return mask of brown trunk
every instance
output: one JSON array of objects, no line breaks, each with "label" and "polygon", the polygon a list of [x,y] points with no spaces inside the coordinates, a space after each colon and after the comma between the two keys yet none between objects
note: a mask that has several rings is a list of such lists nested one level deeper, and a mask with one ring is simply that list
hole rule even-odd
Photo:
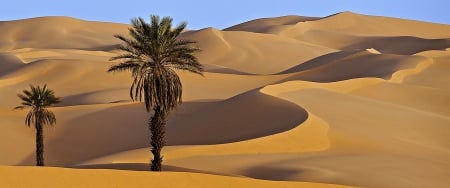
[{"label": "brown trunk", "polygon": [[36,122],[35,129],[36,127],[36,165],[39,166],[44,166],[44,157],[43,155],[44,151],[43,134],[43,128],[40,122]]},{"label": "brown trunk", "polygon": [[151,170],[154,171],[162,171],[162,160],[161,151],[163,147],[165,144],[165,137],[164,139],[165,134],[166,114],[166,112],[163,112],[159,106],[154,107],[154,114],[150,121],[149,127],[151,134],[151,151],[154,157],[151,161]]}]

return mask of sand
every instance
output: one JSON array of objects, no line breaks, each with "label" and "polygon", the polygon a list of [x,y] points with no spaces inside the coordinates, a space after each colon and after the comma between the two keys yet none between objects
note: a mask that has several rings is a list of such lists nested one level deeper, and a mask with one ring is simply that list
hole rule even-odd
[{"label": "sand", "polygon": [[[450,84],[450,25],[439,24],[344,12],[322,18],[295,16],[256,19],[221,30],[210,28],[183,32],[182,38],[196,40],[203,50],[198,56],[206,71],[203,77],[179,71],[183,86],[183,104],[171,113],[167,126],[167,146],[163,149],[165,173],[136,172],[147,170],[151,155],[148,150],[149,133],[146,122],[150,115],[141,103],[131,101],[128,92],[131,81],[128,73],[106,73],[107,69],[112,63],[107,60],[119,52],[113,49],[119,44],[112,34],[126,34],[129,25],[88,21],[65,17],[45,17],[0,22],[0,96],[0,165],[1,187],[80,187],[138,187],[147,186],[170,187],[322,187],[356,186],[363,187],[449,187],[450,165]],[[46,84],[64,101],[51,109],[57,116],[57,126],[45,128],[45,157],[48,167],[42,168],[16,166],[32,166],[34,162],[34,130],[24,125],[26,111],[12,110],[20,102],[16,95],[31,84]]]},{"label": "sand", "polygon": [[247,187],[250,185],[260,187],[283,187],[288,188],[293,187],[335,188],[343,187],[349,187],[347,186],[313,183],[268,181],[245,178],[231,177],[193,173],[173,172],[169,173],[165,172],[158,173],[140,172],[121,171],[113,170],[79,170],[59,168],[18,167],[0,167],[0,171],[3,177],[2,186],[13,187],[34,187],[38,188],[67,187],[105,188],[110,187],[141,187],[145,186],[175,188],[184,188],[219,187]]}]

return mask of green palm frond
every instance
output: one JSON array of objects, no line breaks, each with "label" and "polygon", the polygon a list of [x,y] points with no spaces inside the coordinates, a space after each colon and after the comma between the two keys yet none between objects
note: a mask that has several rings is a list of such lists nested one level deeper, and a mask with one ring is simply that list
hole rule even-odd
[{"label": "green palm frond", "polygon": [[139,17],[131,20],[131,27],[129,30],[129,38],[119,35],[114,36],[124,43],[118,48],[125,53],[111,58],[111,61],[118,60],[122,60],[120,64],[112,65],[107,72],[126,71],[130,71],[133,77],[133,81],[130,90],[130,97],[134,100],[140,101],[144,100],[147,111],[149,111],[156,106],[167,112],[181,103],[182,89],[181,81],[174,70],[183,70],[202,75],[203,69],[194,54],[201,50],[195,46],[197,42],[188,40],[182,40],[177,37],[185,30],[187,23],[183,22],[179,24],[173,29],[172,24],[173,18],[165,17],[161,18],[155,15],[150,15],[150,23],[146,23],[144,19]]},{"label": "green palm frond", "polygon": [[46,84],[43,87],[30,85],[30,90],[23,90],[23,94],[16,95],[22,100],[21,105],[14,108],[14,109],[18,109],[31,108],[26,117],[25,122],[26,125],[29,126],[32,124],[37,122],[43,124],[41,125],[47,124],[52,125],[56,123],[56,119],[54,114],[50,111],[46,109],[46,108],[51,106],[60,102],[60,98],[55,96],[54,91],[47,88]]},{"label": "green palm frond", "polygon": [[126,62],[121,63],[114,65],[112,65],[108,70],[108,72],[126,71],[130,71],[131,69],[131,71],[136,68],[139,67],[139,63],[137,63],[132,61],[128,61]]}]

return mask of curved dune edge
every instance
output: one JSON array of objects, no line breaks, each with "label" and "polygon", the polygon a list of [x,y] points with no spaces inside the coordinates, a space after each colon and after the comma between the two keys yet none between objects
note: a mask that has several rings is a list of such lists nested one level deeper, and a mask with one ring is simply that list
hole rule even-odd
[{"label": "curved dune edge", "polygon": [[39,59],[48,58],[62,57],[66,55],[58,52],[54,52],[57,50],[51,49],[44,49],[24,48],[19,48],[21,49],[17,49],[8,51],[9,53],[14,54],[21,58],[22,59],[26,60],[26,63],[29,63],[30,61]]},{"label": "curved dune edge", "polygon": [[418,74],[430,66],[434,63],[434,60],[430,58],[427,58],[426,60],[418,64],[416,67],[409,69],[400,70],[394,73],[389,81],[396,83],[403,83],[403,82],[408,76],[412,76],[413,75]]},{"label": "curved dune edge", "polygon": [[[284,100],[262,94],[257,89],[224,101],[210,102],[190,102],[183,105],[172,114],[168,123],[167,140],[168,145],[178,145],[195,144],[204,145],[242,141],[280,133],[294,129],[308,118],[307,112],[297,105]],[[140,103],[113,103],[111,104],[83,105],[60,107],[52,109],[59,118],[56,128],[49,128],[46,132],[46,160],[48,165],[55,166],[68,166],[96,158],[138,148],[148,148],[148,135],[145,119],[149,117]],[[8,157],[15,158],[14,162],[6,160],[3,164],[12,165],[34,165],[33,142],[29,141],[26,148],[22,146],[14,150],[8,143],[0,144]],[[25,138],[33,138],[33,134],[26,136],[20,133],[16,125],[21,125],[26,111],[11,111],[17,118],[9,122],[0,121],[7,128],[0,135],[6,138],[13,137],[13,142],[19,142]],[[269,140],[253,149],[253,145],[246,146],[250,152],[256,153],[258,148],[269,150],[271,145]],[[232,117],[239,119],[244,115],[246,119],[239,121],[230,120],[220,115],[227,113]],[[224,148],[229,153],[239,153],[239,149],[231,147]],[[144,149],[142,163],[148,162],[148,152]],[[298,144],[305,146],[299,149],[314,149],[315,145]],[[13,154],[18,150],[28,153],[18,155]],[[265,108],[270,108],[275,112],[268,114]],[[241,127],[238,134],[233,126]],[[12,119],[10,115],[0,114],[0,117],[8,117]],[[193,154],[206,153],[202,150]],[[290,142],[294,146],[296,139]],[[7,133],[14,130],[15,134]],[[81,134],[84,139],[78,139]],[[27,126],[20,126],[24,130]],[[33,129],[26,130],[32,133]],[[283,149],[288,147],[282,147],[277,150]],[[276,126],[273,122],[277,122]]]},{"label": "curved dune edge", "polygon": [[[302,142],[313,144],[318,141],[311,140],[307,141],[294,140],[286,134],[291,131],[258,139],[228,144],[199,147],[193,146],[168,147],[164,153],[167,164],[173,165],[178,167],[236,175],[241,175],[249,177],[273,180],[279,180],[269,169],[278,170],[270,166],[275,164],[280,165],[278,171],[283,172],[283,164],[296,164],[287,169],[298,173],[290,178],[280,180],[296,181],[307,181],[369,186],[382,185],[378,181],[368,178],[354,179],[355,174],[371,174],[370,167],[374,164],[384,160],[409,166],[417,161],[414,159],[406,158],[397,152],[398,148],[392,145],[388,147],[377,145],[372,139],[378,140],[383,137],[369,128],[369,135],[373,133],[375,137],[367,139],[363,136],[350,137],[348,133],[342,132],[342,128],[353,129],[347,124],[340,124],[333,120],[329,122],[332,127],[327,124],[330,117],[325,116],[321,119],[309,111],[309,119],[297,129],[308,127],[308,123],[316,127],[318,123],[310,120],[317,119],[327,127],[326,139],[330,146],[322,151],[303,153],[276,152],[272,150],[268,152],[247,153],[244,144],[252,143],[264,144],[263,140],[268,141],[276,136],[284,136],[288,141],[276,143],[266,148],[287,147],[298,147]],[[361,78],[332,83],[316,83],[301,81],[294,81],[268,86],[260,90],[260,92],[288,100],[302,106],[304,99],[296,99],[295,96],[305,92],[320,90],[336,96],[349,97],[353,100],[362,100],[368,103],[392,107],[398,110],[412,110],[401,107],[396,107],[396,104],[381,103],[375,100],[353,96],[354,91],[363,88],[374,86],[389,82],[384,80],[375,78]],[[106,168],[112,167],[118,163],[139,163],[148,162],[150,155],[147,149],[141,149],[121,153],[91,162],[101,164]],[[426,145],[434,153],[444,151],[444,147],[434,147],[434,141],[425,139],[426,143],[406,141],[402,146],[407,148],[411,147],[415,151],[421,151],[420,147]],[[427,182],[427,178],[420,178],[409,172],[395,171],[385,171],[392,177],[414,177],[420,179],[407,184],[419,184]],[[349,164],[368,167],[356,172],[352,171]],[[337,175],[342,176],[339,180],[332,180],[323,177],[332,177]],[[440,185],[442,179],[434,177],[435,185]],[[428,169],[427,162],[419,162],[418,165]],[[226,151],[227,146],[239,152],[233,153]],[[317,133],[304,131],[304,135],[317,135]],[[348,161],[341,156],[352,155]],[[398,183],[389,187],[394,187],[405,184]],[[366,125],[362,129],[356,128],[355,130],[366,130]],[[318,110],[306,105],[307,109]],[[435,172],[431,177],[439,173]],[[322,136],[319,140],[324,141]],[[257,169],[255,172],[250,169]],[[260,149],[266,147],[262,145]],[[422,114],[418,111],[417,115]],[[307,156],[316,156],[311,158]],[[286,160],[291,162],[282,162]]]},{"label": "curved dune edge", "polygon": [[[163,151],[166,160],[170,160],[195,156],[209,156],[232,155],[259,154],[289,153],[312,152],[324,151],[330,148],[331,144],[328,134],[329,124],[307,110],[308,115],[308,119],[304,122],[293,129],[288,131],[259,138],[237,142],[224,144],[210,145],[172,146],[166,147]],[[342,93],[348,93],[361,88],[384,83],[384,79],[374,78],[361,78],[329,83],[318,83],[303,81],[291,81],[264,87],[259,92],[285,100],[278,95],[286,92],[314,88],[318,88],[325,89]],[[146,163],[151,156],[147,148],[126,151],[86,161],[78,164],[79,165],[106,164],[111,163]]]},{"label": "curved dune edge", "polygon": [[19,57],[25,61],[25,63],[29,63],[37,60],[46,59],[57,59],[55,60],[62,59],[80,59],[92,61],[106,61],[112,56],[114,56],[114,53],[103,51],[88,50],[72,49],[44,49],[46,48],[41,49],[37,48],[38,49],[32,48],[24,48],[10,51],[7,52],[11,54],[15,54]]},{"label": "curved dune edge", "polygon": [[[207,52],[199,52],[198,57],[200,62],[224,67],[246,73],[255,74],[273,74],[293,66],[296,62],[300,62],[329,53],[334,52],[335,50],[325,47],[277,35],[258,33],[254,33],[239,31],[221,31],[211,28],[207,28],[201,30],[188,32],[181,37],[199,41],[198,45],[202,49],[208,49]],[[270,54],[278,54],[275,56]],[[282,56],[284,58],[278,58]]]},{"label": "curved dune edge", "polygon": [[224,187],[287,187],[315,187],[320,188],[343,187],[349,187],[347,186],[315,183],[297,182],[268,181],[245,178],[210,175],[193,173],[171,172],[161,172],[157,173],[111,170],[87,170],[46,167],[16,167],[0,166],[0,175],[3,179],[0,183],[0,187],[43,187],[47,188],[58,187],[64,187],[68,188],[73,187],[97,188],[104,187],[138,187],[151,186],[161,188],[165,187],[169,188],[184,187],[188,188],[215,187],[219,188]]},{"label": "curved dune edge", "polygon": [[[308,112],[308,119],[293,129],[283,132],[263,137],[243,141],[224,144],[208,145],[174,146],[169,146],[163,149],[163,154],[165,159],[169,160],[194,156],[208,156],[231,155],[254,154],[292,153],[307,152],[312,152],[323,151],[330,147],[330,143],[327,135],[329,129],[328,124],[315,115]],[[80,163],[79,165],[105,164],[112,163],[146,163],[150,157],[150,154],[147,148],[126,151],[98,158]]]},{"label": "curved dune edge", "polygon": [[394,73],[400,71],[398,70],[415,68],[419,64],[425,61],[428,58],[420,56],[409,56],[390,54],[374,54],[365,50],[354,50],[352,51],[346,51],[329,54],[291,68],[291,69],[286,72],[298,71],[296,70],[302,71],[296,73],[284,81],[295,80],[300,80],[314,82],[332,82],[343,81],[358,78],[377,78],[390,79]]},{"label": "curved dune edge", "polygon": [[277,97],[278,95],[282,93],[305,89],[316,88],[325,89],[338,92],[345,93],[349,93],[352,91],[365,87],[378,84],[385,82],[385,80],[378,78],[355,78],[357,79],[352,79],[341,81],[325,83],[320,83],[305,81],[297,80],[293,81],[289,81],[279,84],[269,85],[261,89],[260,91],[265,94]]},{"label": "curved dune edge", "polygon": [[[307,83],[300,81],[293,81],[269,86],[262,89],[264,93],[280,97],[300,105],[310,112],[315,113],[326,122],[330,124],[329,136],[332,147],[325,152],[321,152],[317,154],[326,159],[310,158],[313,167],[324,167],[341,175],[339,184],[344,184],[378,187],[403,187],[423,185],[431,185],[437,187],[445,185],[446,179],[442,173],[447,169],[445,161],[448,157],[448,137],[441,132],[448,131],[448,124],[450,119],[446,116],[439,115],[423,111],[414,105],[406,106],[412,102],[405,101],[398,103],[373,99],[364,95],[360,96],[354,95],[352,89],[359,88],[342,89],[335,87],[324,87],[331,85],[319,83],[312,85],[317,87],[309,87]],[[378,163],[395,164],[401,167],[384,171],[382,176],[383,180],[391,179],[392,184],[388,184],[366,178],[363,174],[373,174],[373,166]],[[361,88],[368,88],[390,82],[369,78],[353,80],[348,80],[336,83],[351,87],[353,82],[361,82]],[[346,162],[339,159],[339,155],[351,156],[355,158]],[[352,165],[358,166],[358,171],[352,171],[345,169]],[[416,173],[416,169],[431,169],[422,174]],[[298,165],[307,166],[308,161],[298,160]],[[308,180],[316,181],[325,175],[321,174]],[[394,182],[400,178],[411,179],[406,182]],[[354,175],[361,175],[359,179],[354,179]],[[363,82],[376,84],[371,86]],[[206,167],[201,170],[208,170]],[[430,104],[435,103],[430,100]],[[384,132],[388,129],[389,133]],[[371,114],[370,118],[367,114]]]},{"label": "curved dune edge", "polygon": [[433,50],[423,51],[415,54],[413,55],[417,55],[433,58],[437,58],[441,57],[450,56],[450,48],[446,48],[445,50]]}]

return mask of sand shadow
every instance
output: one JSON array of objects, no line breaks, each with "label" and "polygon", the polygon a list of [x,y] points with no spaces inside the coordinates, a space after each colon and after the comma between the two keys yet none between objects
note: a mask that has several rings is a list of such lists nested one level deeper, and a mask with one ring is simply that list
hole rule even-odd
[{"label": "sand shadow", "polygon": [[[296,127],[307,119],[308,115],[304,109],[292,103],[272,96],[266,95],[254,90],[223,101],[207,102],[191,102],[183,103],[169,118],[167,126],[167,145],[200,145],[228,143],[261,137],[286,131]],[[150,116],[139,103],[135,103],[112,107],[76,118],[59,127],[60,132],[47,141],[45,154],[47,165],[54,166],[68,166],[96,158],[124,151],[149,147],[149,132],[147,126],[147,121]],[[17,165],[30,165],[34,159],[34,155],[30,155]]]},{"label": "sand shadow", "polygon": [[281,167],[273,166],[256,166],[245,170],[243,173],[244,176],[253,178],[258,179],[266,180],[281,181],[290,181],[294,179],[295,179],[295,177],[304,172],[302,169],[296,168]]},{"label": "sand shadow", "polygon": [[[112,163],[110,164],[101,164],[83,165],[71,166],[68,168],[85,169],[109,169],[117,170],[138,171],[149,171],[150,173],[150,165],[147,163]],[[163,171],[168,172],[185,172],[196,173],[209,174],[227,176],[234,176],[228,174],[199,170],[180,167],[169,165],[163,165]]]}]

